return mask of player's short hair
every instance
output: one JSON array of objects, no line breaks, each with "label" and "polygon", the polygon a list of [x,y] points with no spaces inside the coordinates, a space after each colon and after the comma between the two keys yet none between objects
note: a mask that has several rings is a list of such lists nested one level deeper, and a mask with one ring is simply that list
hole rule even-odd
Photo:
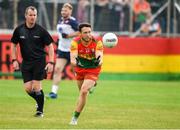
[{"label": "player's short hair", "polygon": [[68,9],[73,10],[73,6],[69,3],[65,3],[63,6],[63,8],[70,8]]},{"label": "player's short hair", "polygon": [[88,23],[82,23],[78,25],[80,26],[78,28],[79,32],[81,32],[83,27],[90,27],[91,29],[91,25]]},{"label": "player's short hair", "polygon": [[25,15],[27,15],[29,9],[34,10],[32,11],[37,11],[36,7],[32,6],[28,6],[25,10]]}]

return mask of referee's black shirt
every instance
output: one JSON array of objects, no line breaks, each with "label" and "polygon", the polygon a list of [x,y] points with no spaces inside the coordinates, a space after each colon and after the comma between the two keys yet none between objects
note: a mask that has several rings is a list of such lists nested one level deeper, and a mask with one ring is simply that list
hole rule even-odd
[{"label": "referee's black shirt", "polygon": [[53,40],[49,33],[43,28],[40,25],[36,24],[35,25],[33,28],[28,28],[25,23],[16,28],[11,39],[11,42],[17,44],[19,43],[20,45],[21,54],[24,61],[33,61],[45,57],[46,53],[44,49],[46,45],[48,45],[53,42]]}]

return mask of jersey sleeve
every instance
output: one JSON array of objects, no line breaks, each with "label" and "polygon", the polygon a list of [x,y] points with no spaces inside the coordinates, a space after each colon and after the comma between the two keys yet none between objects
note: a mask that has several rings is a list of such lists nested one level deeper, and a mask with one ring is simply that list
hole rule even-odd
[{"label": "jersey sleeve", "polygon": [[72,52],[76,52],[78,49],[78,43],[76,41],[72,40],[70,50]]},{"label": "jersey sleeve", "polygon": [[79,24],[77,20],[75,19],[71,21],[71,25],[74,30],[77,31],[78,31],[78,26]]},{"label": "jersey sleeve", "polygon": [[96,50],[103,51],[103,45],[101,41],[98,41],[97,43]]},{"label": "jersey sleeve", "polygon": [[17,44],[18,44],[19,40],[19,35],[18,28],[16,28],[13,33],[11,40],[12,43]]},{"label": "jersey sleeve", "polygon": [[54,42],[50,34],[45,30],[42,32],[44,32],[43,37],[44,38],[43,41],[46,45],[50,45],[53,41]]},{"label": "jersey sleeve", "polygon": [[62,21],[61,18],[58,22],[57,26],[56,27],[58,34],[62,33],[62,27],[60,26]]}]

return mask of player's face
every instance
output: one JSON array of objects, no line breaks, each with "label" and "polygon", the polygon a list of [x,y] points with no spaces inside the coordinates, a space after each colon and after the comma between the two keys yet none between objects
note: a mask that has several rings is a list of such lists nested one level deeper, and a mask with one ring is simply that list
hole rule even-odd
[{"label": "player's face", "polygon": [[29,9],[26,14],[25,16],[26,20],[27,23],[30,24],[35,24],[37,17],[37,10],[35,10]]},{"label": "player's face", "polygon": [[61,10],[61,16],[65,19],[69,18],[71,15],[72,11],[68,8],[67,7],[63,7]]},{"label": "player's face", "polygon": [[92,34],[91,33],[92,31],[90,27],[83,27],[81,30],[81,34],[82,38],[85,42],[89,42],[92,38]]}]

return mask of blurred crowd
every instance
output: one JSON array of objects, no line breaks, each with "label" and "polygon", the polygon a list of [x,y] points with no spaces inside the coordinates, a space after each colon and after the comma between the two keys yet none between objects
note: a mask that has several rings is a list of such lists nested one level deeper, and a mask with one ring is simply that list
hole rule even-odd
[{"label": "blurred crowd", "polygon": [[[74,0],[73,2],[74,8],[74,12],[73,16],[77,18],[81,22],[93,22],[93,26],[95,31],[99,31],[103,32],[106,31],[131,32],[129,31],[135,32],[138,30],[145,35],[158,36],[162,33],[167,33],[167,8],[162,11],[154,20],[152,16],[168,1],[166,0],[110,0]],[[12,0],[0,0],[0,29],[13,29],[15,25],[16,25],[22,22],[24,18],[24,14],[21,14],[27,6],[32,5],[38,7],[40,6],[37,0],[18,0],[17,9],[18,10],[14,10],[14,6],[15,2]],[[47,12],[48,17],[50,24],[50,30],[54,30],[53,19],[53,9],[54,5],[52,0],[52,2],[45,2],[45,6],[48,11]],[[175,13],[178,16],[172,15],[172,17],[177,17],[177,33],[180,33],[180,24],[179,26],[180,21],[180,17],[180,12]],[[56,14],[59,19],[59,12],[63,2],[57,2],[58,6]],[[17,24],[15,24],[13,20],[15,11],[17,11]],[[173,23],[171,19],[170,24],[170,31],[173,32]],[[94,1],[93,6],[93,12],[92,9],[92,1]],[[46,23],[41,23],[45,26],[46,28]],[[173,10],[170,10],[171,15],[173,12]],[[173,5],[172,3],[172,8],[174,8]],[[41,20],[44,22],[46,21]]]}]

